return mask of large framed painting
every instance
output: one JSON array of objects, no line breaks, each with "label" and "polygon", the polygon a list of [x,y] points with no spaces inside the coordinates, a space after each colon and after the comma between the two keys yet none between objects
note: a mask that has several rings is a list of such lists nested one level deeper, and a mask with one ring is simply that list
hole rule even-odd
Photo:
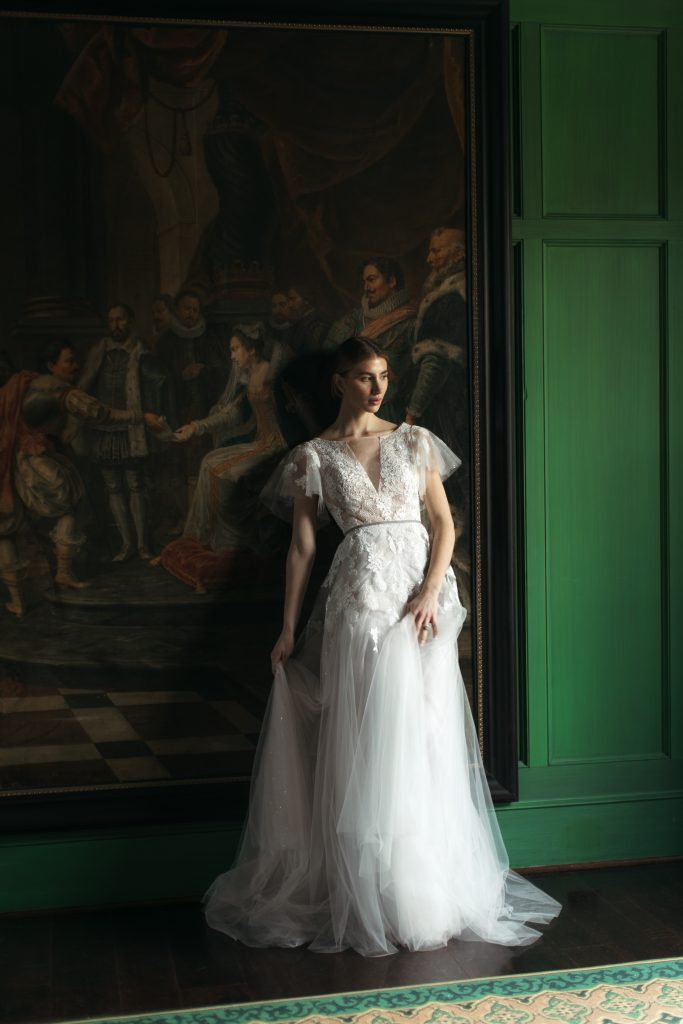
[{"label": "large framed painting", "polygon": [[[160,13],[2,12],[3,204],[0,287],[0,796],[7,828],[237,814],[243,806],[270,681],[269,650],[279,631],[287,530],[257,499],[264,482],[289,448],[317,434],[334,417],[328,370],[336,347],[353,333],[375,340],[387,353],[392,378],[382,416],[429,427],[459,454],[463,467],[446,485],[457,536],[453,565],[468,613],[459,655],[495,799],[515,796],[516,587],[514,369],[509,329],[506,91],[507,16],[504,0],[441,4],[368,4],[359,13],[297,14],[232,8],[228,17],[209,1]],[[333,527],[321,533],[309,604],[340,538]]]}]

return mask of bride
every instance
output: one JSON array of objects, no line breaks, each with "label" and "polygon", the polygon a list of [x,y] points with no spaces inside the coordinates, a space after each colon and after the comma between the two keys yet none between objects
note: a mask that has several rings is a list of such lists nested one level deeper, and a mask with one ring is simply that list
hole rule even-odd
[{"label": "bride", "polygon": [[[353,337],[338,348],[333,384],[341,400],[336,421],[319,436],[290,451],[264,490],[263,498],[277,514],[294,518],[287,564],[283,629],[271,654],[274,682],[255,761],[248,816],[234,868],[215,879],[204,900],[209,925],[252,946],[295,946],[309,942],[311,950],[332,952],[350,947],[368,956],[394,953],[398,946],[419,950],[439,948],[455,937],[512,945],[532,943],[540,934],[526,922],[548,923],[559,911],[559,904],[510,869],[490,798],[457,659],[457,641],[465,616],[450,563],[455,535],[442,480],[459,466],[459,459],[435,436],[419,426],[395,425],[376,416],[388,385],[387,359],[373,342]],[[294,635],[315,552],[315,528],[330,515],[344,533],[311,617],[297,645]],[[423,506],[431,525],[431,541],[420,519]]]}]

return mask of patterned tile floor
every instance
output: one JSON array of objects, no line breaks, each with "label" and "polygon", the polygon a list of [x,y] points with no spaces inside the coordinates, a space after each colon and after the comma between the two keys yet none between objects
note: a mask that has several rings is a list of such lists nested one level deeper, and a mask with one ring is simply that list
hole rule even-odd
[{"label": "patterned tile floor", "polygon": [[60,686],[49,688],[27,687],[21,695],[0,697],[0,781],[4,790],[100,785],[167,780],[242,777],[249,774],[260,725],[258,708],[248,707],[238,699],[225,699],[225,688],[215,685],[207,690],[129,690],[112,692]]},{"label": "patterned tile floor", "polygon": [[[267,651],[280,626],[280,588],[249,592],[249,600],[236,594],[198,596],[169,575],[133,561],[95,576],[86,590],[52,592],[19,620],[0,607],[0,795],[63,789],[245,779],[249,777],[271,676]],[[471,680],[471,636],[466,627],[458,645],[465,680]]]}]

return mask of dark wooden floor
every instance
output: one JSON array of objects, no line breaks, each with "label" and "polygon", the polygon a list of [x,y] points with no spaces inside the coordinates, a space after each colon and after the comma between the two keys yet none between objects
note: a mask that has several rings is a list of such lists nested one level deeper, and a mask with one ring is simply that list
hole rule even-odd
[{"label": "dark wooden floor", "polygon": [[536,883],[563,903],[563,912],[534,946],[517,951],[481,943],[452,942],[446,949],[428,953],[402,953],[378,959],[365,959],[351,952],[327,956],[300,950],[250,950],[206,928],[197,905],[174,905],[0,918],[0,1021],[15,1024],[56,1021],[246,1001],[453,980],[473,977],[587,966],[683,955],[683,863],[666,864],[551,874],[535,878]]}]

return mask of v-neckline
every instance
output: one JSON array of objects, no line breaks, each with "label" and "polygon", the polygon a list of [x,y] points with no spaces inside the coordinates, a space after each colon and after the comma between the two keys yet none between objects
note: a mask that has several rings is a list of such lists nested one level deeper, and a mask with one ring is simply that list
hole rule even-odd
[{"label": "v-neckline", "polygon": [[376,495],[379,495],[382,487],[382,437],[378,436],[377,441],[378,479],[376,486],[374,482],[365,466],[360,460],[348,441],[341,442],[346,451],[348,452],[353,460],[363,473]]},{"label": "v-neckline", "polygon": [[[374,483],[367,470],[356,454],[351,445],[347,440],[328,438],[318,438],[320,440],[339,445],[347,452],[352,460],[362,472],[375,493],[379,497],[382,487],[383,477],[382,454],[382,442],[392,437],[402,428],[403,424],[398,424],[393,430],[387,433],[382,433],[378,432],[376,435],[378,443],[378,453],[379,473],[377,487]],[[370,437],[374,435],[366,435],[366,437]]]}]

